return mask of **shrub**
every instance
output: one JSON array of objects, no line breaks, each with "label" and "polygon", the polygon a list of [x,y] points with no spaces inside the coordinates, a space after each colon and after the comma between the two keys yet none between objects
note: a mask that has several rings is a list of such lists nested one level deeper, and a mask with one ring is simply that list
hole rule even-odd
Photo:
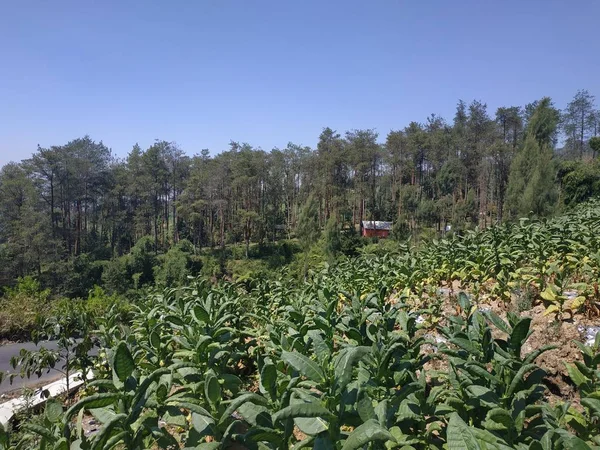
[{"label": "shrub", "polygon": [[86,296],[88,292],[95,284],[100,284],[102,279],[103,265],[100,261],[95,261],[89,254],[81,254],[70,259],[67,264],[63,281],[55,292],[70,298],[82,298]]},{"label": "shrub", "polygon": [[47,313],[50,308],[50,289],[41,289],[40,283],[32,277],[28,276],[17,280],[17,285],[13,288],[6,288],[4,296],[0,298],[0,338],[4,338],[16,340],[23,339],[28,339],[31,332],[35,327],[39,316]]},{"label": "shrub", "polygon": [[223,260],[214,255],[206,255],[201,257],[201,264],[200,275],[204,277],[213,278],[220,278],[224,273]]},{"label": "shrub", "polygon": [[105,316],[110,309],[116,305],[116,309],[112,312],[118,314],[122,322],[127,322],[128,317],[131,312],[131,305],[122,297],[116,294],[108,295],[101,287],[96,285],[93,289],[89,291],[88,297],[84,304],[86,310],[92,319],[99,318]]},{"label": "shrub", "polygon": [[177,287],[184,284],[189,274],[188,265],[188,255],[182,251],[176,246],[168,251],[165,255],[160,258],[160,264],[154,268],[154,277],[158,285],[169,287]]},{"label": "shrub", "polygon": [[232,260],[227,263],[227,271],[231,278],[235,281],[241,282],[254,279],[260,277],[266,276],[268,272],[268,266],[263,260],[241,259],[239,260]]},{"label": "shrub", "polygon": [[368,255],[383,256],[391,254],[398,254],[402,252],[405,247],[398,242],[392,239],[381,239],[376,242],[371,243],[366,245],[359,249],[360,254],[364,255]]},{"label": "shrub", "polygon": [[123,294],[133,287],[130,257],[129,255],[125,255],[104,263],[104,269],[102,275],[102,280],[106,289],[109,293],[116,293]]}]

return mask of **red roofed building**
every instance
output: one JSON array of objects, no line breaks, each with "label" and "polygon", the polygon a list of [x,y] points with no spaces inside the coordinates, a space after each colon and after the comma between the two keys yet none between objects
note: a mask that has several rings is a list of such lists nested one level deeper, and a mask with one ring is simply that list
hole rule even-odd
[{"label": "red roofed building", "polygon": [[364,237],[377,237],[384,238],[388,237],[391,231],[392,227],[392,222],[380,221],[362,221],[361,226],[361,235]]}]

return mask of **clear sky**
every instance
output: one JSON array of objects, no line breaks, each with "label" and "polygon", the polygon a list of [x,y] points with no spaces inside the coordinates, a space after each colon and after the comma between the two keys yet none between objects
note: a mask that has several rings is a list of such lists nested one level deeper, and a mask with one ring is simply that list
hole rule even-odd
[{"label": "clear sky", "polygon": [[214,154],[225,149],[231,139],[267,149],[292,142],[314,146],[322,127],[329,126],[341,132],[356,128],[376,128],[382,141],[389,130],[402,128],[412,120],[423,121],[431,113],[439,113],[451,122],[457,100],[483,100],[492,115],[498,106],[521,105],[548,94],[562,108],[581,87],[600,97],[599,0],[510,0],[506,1],[418,0],[272,0],[155,0],[2,1],[0,5],[0,164],[29,157],[37,146],[59,145],[86,134],[110,147],[117,156],[124,156],[137,141],[144,149],[157,138],[176,142],[190,155],[208,147]]}]

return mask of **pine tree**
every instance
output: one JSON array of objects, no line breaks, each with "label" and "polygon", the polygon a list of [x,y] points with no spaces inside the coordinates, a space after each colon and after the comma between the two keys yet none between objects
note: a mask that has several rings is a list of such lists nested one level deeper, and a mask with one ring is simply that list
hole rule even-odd
[{"label": "pine tree", "polygon": [[553,107],[550,98],[544,98],[538,103],[528,123],[526,138],[523,147],[517,154],[512,163],[510,173],[507,192],[507,203],[509,212],[513,217],[526,215],[532,213],[538,216],[545,216],[553,210],[556,202],[557,194],[554,183],[556,172],[552,158],[552,146],[558,122],[558,111]]},{"label": "pine tree", "polygon": [[327,222],[325,229],[324,235],[325,241],[325,252],[328,259],[330,263],[333,263],[338,255],[341,249],[341,235],[337,219],[332,215]]},{"label": "pine tree", "polygon": [[301,247],[303,251],[304,259],[303,276],[306,277],[308,266],[308,257],[311,247],[320,238],[319,219],[319,204],[312,194],[307,200],[302,209],[299,216],[296,232]]}]

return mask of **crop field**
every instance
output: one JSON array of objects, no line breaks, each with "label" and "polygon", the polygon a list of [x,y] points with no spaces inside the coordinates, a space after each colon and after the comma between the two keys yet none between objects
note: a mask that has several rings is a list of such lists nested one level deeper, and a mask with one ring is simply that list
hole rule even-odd
[{"label": "crop field", "polygon": [[[97,319],[97,330],[88,329],[85,319],[55,318],[52,326],[67,344],[82,333],[86,338],[77,342],[71,369],[91,370],[95,376],[71,399],[49,401],[44,411],[0,433],[0,448],[83,449],[142,449],[155,448],[222,449],[429,449],[584,449],[600,447],[600,333],[596,335],[600,303],[600,202],[590,202],[561,217],[544,221],[527,220],[432,242],[416,250],[407,247],[396,254],[374,255],[343,260],[300,281],[286,277],[215,285],[193,278],[186,287],[151,292],[138,302],[128,317],[116,313]],[[24,354],[16,364],[35,374],[45,362],[41,355]],[[96,357],[86,356],[91,345],[100,347]],[[90,417],[97,426],[89,430]]]}]

